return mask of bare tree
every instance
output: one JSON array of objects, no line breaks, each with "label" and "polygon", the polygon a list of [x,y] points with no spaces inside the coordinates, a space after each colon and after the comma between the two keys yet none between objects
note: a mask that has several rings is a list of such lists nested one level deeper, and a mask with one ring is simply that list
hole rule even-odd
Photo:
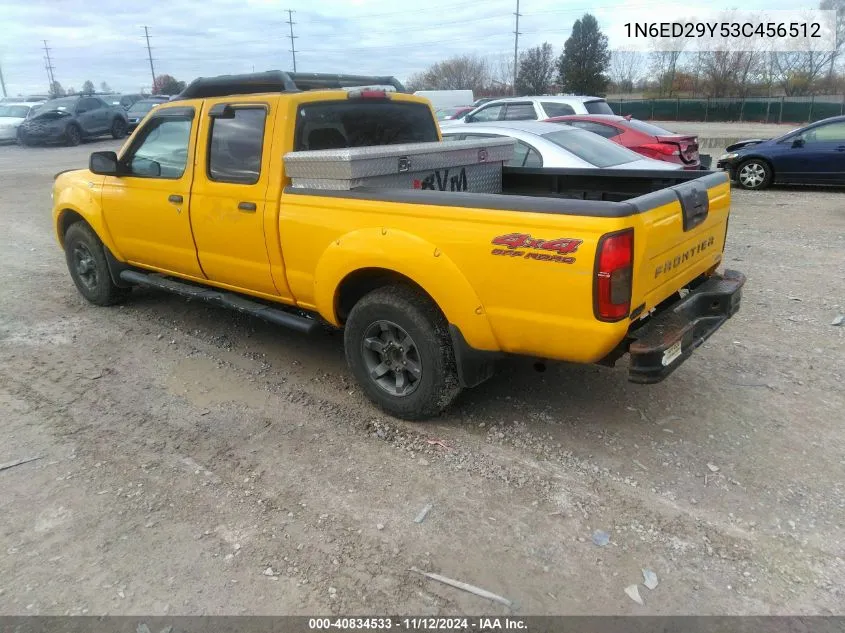
[{"label": "bare tree", "polygon": [[491,68],[490,79],[491,84],[489,88],[491,92],[499,94],[510,94],[512,90],[514,78],[514,66],[512,54],[508,53],[499,56],[490,62],[489,67]]},{"label": "bare tree", "polygon": [[484,89],[489,83],[490,74],[486,60],[473,55],[460,55],[434,64],[426,70],[411,77],[407,83],[409,89],[418,90],[424,89],[433,90],[446,90],[469,89],[476,91]]},{"label": "bare tree", "polygon": [[651,71],[658,83],[658,88],[660,96],[672,96],[674,90],[675,78],[678,71],[682,65],[681,63],[683,51],[679,50],[674,50],[666,51],[661,50],[650,53],[650,61]]},{"label": "bare tree", "polygon": [[646,60],[643,53],[634,51],[613,51],[611,54],[610,64],[608,73],[611,81],[617,91],[631,93],[633,90],[635,82],[640,79],[643,74]]},{"label": "bare tree", "polygon": [[552,45],[545,41],[542,45],[525,50],[520,55],[517,79],[517,92],[521,94],[540,95],[547,94],[556,71]]}]

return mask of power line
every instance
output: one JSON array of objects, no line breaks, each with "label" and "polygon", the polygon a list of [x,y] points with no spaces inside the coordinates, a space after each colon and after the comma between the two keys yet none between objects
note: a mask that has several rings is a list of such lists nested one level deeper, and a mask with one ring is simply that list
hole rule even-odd
[{"label": "power line", "polygon": [[155,89],[155,75],[153,63],[153,59],[151,53],[150,43],[149,39],[148,26],[143,26],[144,32],[145,30],[146,45],[148,52],[148,56],[151,74],[152,79],[151,90],[154,91]]},{"label": "power line", "polygon": [[53,74],[54,68],[50,56],[50,48],[48,47],[47,40],[43,40],[44,45],[45,57],[45,69],[46,67],[49,83],[49,91],[51,95],[53,92],[53,88],[55,83],[54,72]]},{"label": "power line", "polygon": [[292,54],[293,68],[293,72],[296,72],[296,56],[295,41],[296,37],[293,32],[293,25],[296,23],[292,21],[292,16],[293,10],[288,9],[289,18],[287,22],[289,24],[290,32],[290,39],[291,47],[290,51]]},{"label": "power line", "polygon": [[519,0],[516,0],[515,24],[514,37],[514,58],[513,81],[513,85],[512,92],[514,96],[517,94],[517,85],[518,63],[518,41],[520,33],[519,30],[519,18],[521,14],[519,12]]}]

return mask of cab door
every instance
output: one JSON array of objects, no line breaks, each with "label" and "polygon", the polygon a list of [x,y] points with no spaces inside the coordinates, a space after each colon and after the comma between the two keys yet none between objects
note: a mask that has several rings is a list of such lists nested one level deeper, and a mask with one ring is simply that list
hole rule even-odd
[{"label": "cab door", "polygon": [[121,176],[105,176],[101,199],[106,224],[120,254],[130,263],[163,271],[198,277],[203,276],[197,257],[190,224],[191,187],[196,139],[195,111],[193,107],[158,108],[133,138],[131,144],[119,159]]},{"label": "cab door", "polygon": [[208,99],[198,146],[198,166],[192,191],[191,222],[200,263],[208,279],[251,293],[290,298],[287,286],[277,287],[271,270],[270,245],[278,252],[278,189],[269,185],[277,179],[272,179],[270,146],[273,132],[276,104],[263,97],[245,97]]}]

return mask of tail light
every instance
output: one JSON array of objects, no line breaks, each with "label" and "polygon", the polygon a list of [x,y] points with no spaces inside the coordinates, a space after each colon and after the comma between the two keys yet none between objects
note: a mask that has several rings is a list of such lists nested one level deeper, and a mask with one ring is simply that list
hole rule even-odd
[{"label": "tail light", "polygon": [[650,143],[641,145],[640,149],[659,154],[669,156],[680,156],[680,150],[679,145],[667,143]]},{"label": "tail light", "polygon": [[610,322],[618,321],[627,317],[630,312],[632,289],[633,245],[633,228],[604,235],[599,240],[597,251],[594,281],[594,312],[597,319]]}]

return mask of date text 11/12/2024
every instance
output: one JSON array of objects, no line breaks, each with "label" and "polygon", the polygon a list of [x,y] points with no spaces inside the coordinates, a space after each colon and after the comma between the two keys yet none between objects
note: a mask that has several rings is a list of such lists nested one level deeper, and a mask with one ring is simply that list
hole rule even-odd
[{"label": "date text 11/12/2024", "polygon": [[341,617],[337,618],[309,618],[308,629],[313,631],[326,630],[352,631],[359,630],[437,631],[476,631],[480,632],[512,630],[517,631],[527,631],[527,625],[523,619],[510,617],[475,617],[471,618],[457,617],[375,617],[371,618],[351,617]]}]

